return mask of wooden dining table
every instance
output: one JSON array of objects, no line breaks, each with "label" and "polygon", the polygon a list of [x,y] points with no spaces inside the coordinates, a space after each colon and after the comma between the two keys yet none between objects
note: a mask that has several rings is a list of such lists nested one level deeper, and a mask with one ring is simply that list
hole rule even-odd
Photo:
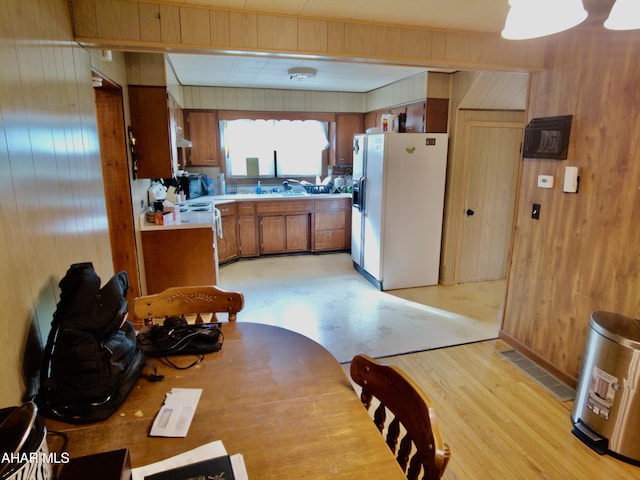
[{"label": "wooden dining table", "polygon": [[[165,378],[162,382],[150,382],[142,376],[121,408],[108,419],[99,423],[79,425],[50,420],[45,421],[49,430],[64,432],[68,438],[66,449],[71,458],[127,448],[133,468],[156,462],[216,440],[221,440],[229,454],[243,454],[249,479],[399,479],[406,478],[359,399],[342,367],[326,349],[309,338],[279,327],[247,322],[222,323],[224,343],[220,351],[206,355],[200,364],[185,370],[174,369],[155,359],[150,359]],[[186,438],[150,437],[149,432],[155,416],[162,406],[165,396],[173,388],[199,388],[203,391]],[[171,357],[174,362],[188,364],[194,357]]]}]

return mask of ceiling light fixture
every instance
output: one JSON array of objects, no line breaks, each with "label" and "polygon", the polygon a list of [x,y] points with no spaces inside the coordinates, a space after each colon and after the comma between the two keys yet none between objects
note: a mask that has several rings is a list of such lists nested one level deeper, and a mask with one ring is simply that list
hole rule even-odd
[{"label": "ceiling light fixture", "polygon": [[529,39],[541,37],[557,33],[573,27],[583,22],[588,16],[581,0],[509,0],[510,8],[502,34],[503,38],[514,40]]},{"label": "ceiling light fixture", "polygon": [[640,4],[638,4],[637,0],[616,0],[604,25],[607,29],[614,30],[627,30],[640,29]]},{"label": "ceiling light fixture", "polygon": [[288,69],[289,79],[296,79],[300,81],[304,79],[315,77],[317,71],[315,68],[301,67],[296,67]]}]

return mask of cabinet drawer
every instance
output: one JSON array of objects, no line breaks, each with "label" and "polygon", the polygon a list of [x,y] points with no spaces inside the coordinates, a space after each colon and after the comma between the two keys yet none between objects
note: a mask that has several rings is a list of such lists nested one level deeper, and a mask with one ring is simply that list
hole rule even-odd
[{"label": "cabinet drawer", "polygon": [[238,213],[241,215],[254,215],[255,213],[255,203],[251,202],[240,202],[236,205],[238,205]]},{"label": "cabinet drawer", "polygon": [[346,235],[344,229],[336,230],[316,231],[314,235],[315,245],[315,251],[326,250],[340,250],[346,248],[345,241]]},{"label": "cabinet drawer", "polygon": [[231,215],[237,213],[237,207],[235,203],[229,203],[225,204],[218,204],[214,206],[219,209],[221,216],[226,216]]},{"label": "cabinet drawer", "polygon": [[256,209],[258,214],[274,214],[297,213],[302,213],[311,211],[312,207],[312,200],[300,200],[292,201],[286,200],[288,201],[264,201],[258,202]]},{"label": "cabinet drawer", "polygon": [[325,211],[346,210],[350,205],[350,198],[339,198],[337,199],[332,199],[314,200],[315,204],[314,207],[315,211]]},{"label": "cabinet drawer", "polygon": [[346,225],[346,213],[343,211],[335,211],[331,212],[315,212],[314,230],[321,230],[344,229]]}]

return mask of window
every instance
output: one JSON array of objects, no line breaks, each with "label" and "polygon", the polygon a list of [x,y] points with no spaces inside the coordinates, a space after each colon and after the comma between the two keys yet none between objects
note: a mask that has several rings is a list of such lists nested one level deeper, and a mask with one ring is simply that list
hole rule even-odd
[{"label": "window", "polygon": [[328,138],[328,123],[315,120],[260,120],[240,119],[221,121],[221,129],[225,153],[227,177],[240,176],[256,177],[260,176],[277,177],[311,176],[322,175],[323,156],[329,145]]}]

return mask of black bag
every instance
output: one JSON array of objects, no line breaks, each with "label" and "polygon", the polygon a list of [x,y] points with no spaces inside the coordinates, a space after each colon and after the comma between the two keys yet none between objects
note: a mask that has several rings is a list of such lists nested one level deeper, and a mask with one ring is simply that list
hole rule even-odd
[{"label": "black bag", "polygon": [[[222,347],[224,337],[221,330],[221,323],[188,324],[174,317],[169,317],[163,325],[155,325],[141,329],[137,336],[138,347],[147,357],[164,357],[167,364],[175,368],[184,369],[194,366],[204,359],[204,354],[219,351]],[[198,360],[184,367],[180,367],[171,362],[167,357],[177,355],[198,355]]]},{"label": "black bag", "polygon": [[219,323],[208,323],[206,324],[191,324],[172,327],[168,326],[155,325],[143,328],[138,334],[138,348],[148,356],[164,356],[198,354],[210,353],[221,350],[223,339]]},{"label": "black bag", "polygon": [[127,319],[127,306],[126,295],[129,287],[127,274],[123,271],[116,274],[101,288],[99,278],[90,262],[72,265],[58,285],[61,289],[60,301],[54,314],[44,354],[40,377],[40,388],[35,401],[46,416],[72,423],[80,423],[104,420],[114,413],[125,400],[138,379],[145,362],[144,354],[137,348],[135,331],[132,324]]}]

